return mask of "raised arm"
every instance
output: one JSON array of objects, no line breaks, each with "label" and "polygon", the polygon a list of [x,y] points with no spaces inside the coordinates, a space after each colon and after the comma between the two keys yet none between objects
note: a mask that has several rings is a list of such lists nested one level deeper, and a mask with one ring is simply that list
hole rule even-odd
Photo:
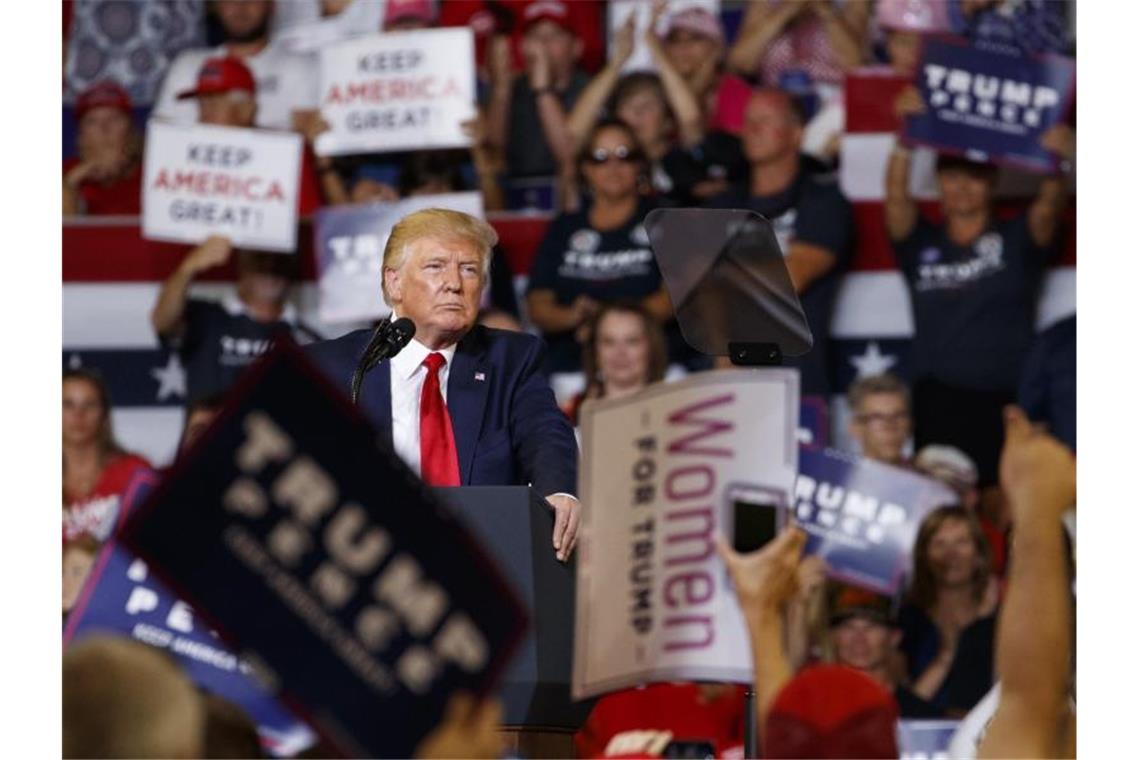
[{"label": "raised arm", "polygon": [[232,247],[228,238],[221,236],[212,236],[203,243],[191,251],[176,270],[164,282],[155,306],[151,314],[151,325],[159,337],[169,337],[181,332],[189,285],[197,274],[213,267],[225,264],[232,252]]},{"label": "raised arm", "polygon": [[490,146],[499,153],[504,153],[509,135],[509,118],[514,77],[511,61],[510,38],[503,35],[497,35],[491,38],[488,48],[488,65],[490,76],[490,92],[485,111],[486,123],[486,138]]},{"label": "raised arm", "polygon": [[977,753],[979,758],[1072,756],[1073,747],[1065,746],[1068,725],[1068,687],[1072,673],[1074,618],[1061,515],[1076,502],[1076,468],[1074,456],[1060,442],[1035,428],[1020,409],[1010,406],[1006,411],[1006,440],[1000,467],[1002,485],[1010,502],[1014,521],[1013,540],[1004,605],[997,624],[996,667],[1002,690],[997,710]]},{"label": "raised arm", "polygon": [[483,109],[477,108],[476,117],[462,125],[465,132],[470,136],[472,141],[470,152],[483,200],[484,211],[502,211],[506,205],[499,177],[505,166],[502,153],[491,142],[487,136],[487,120]]},{"label": "raised arm", "polygon": [[325,202],[330,205],[343,205],[351,202],[349,191],[340,175],[337,171],[332,157],[316,155],[315,143],[319,135],[329,130],[330,126],[318,110],[307,110],[305,111],[294,111],[293,117],[296,130],[304,137],[308,149],[313,151],[318,174],[321,193]]},{"label": "raised arm", "polygon": [[737,40],[728,53],[727,63],[729,68],[745,76],[751,76],[756,70],[763,54],[774,39],[782,32],[784,28],[805,6],[801,0],[794,0],[774,6],[766,0],[749,3]]},{"label": "raised arm", "polygon": [[622,68],[632,54],[636,14],[631,12],[629,16],[614,35],[613,48],[605,66],[594,76],[575,102],[567,121],[567,127],[571,136],[573,152],[577,152],[585,141],[602,108],[612,92],[621,76]]},{"label": "raised arm", "polygon": [[[546,142],[559,167],[559,171],[573,164],[574,142],[568,123],[567,115],[557,94],[553,88],[553,81],[550,62],[544,47],[539,43],[530,44],[524,43],[524,53],[531,62],[528,71],[531,89],[535,98],[539,119]],[[511,136],[515,139],[528,139],[530,136]]]},{"label": "raised arm", "polygon": [[[909,181],[911,161],[911,149],[896,143],[888,162],[885,183],[886,187],[885,208],[886,225],[889,237],[895,241],[904,239],[913,231],[918,219],[918,209],[909,189]],[[922,112],[924,108],[921,96],[917,89],[911,86],[904,89],[899,95],[895,104],[896,114],[902,119]]]},{"label": "raised arm", "polygon": [[771,705],[782,688],[790,681],[793,674],[785,643],[784,607],[795,593],[797,586],[797,568],[807,535],[800,529],[791,525],[761,549],[746,555],[736,553],[720,535],[717,539],[717,549],[728,570],[739,605],[748,628],[753,659],[758,726],[762,732]]},{"label": "raised arm", "polygon": [[866,46],[866,38],[871,4],[866,0],[847,0],[840,11],[828,0],[812,2],[809,6],[821,20],[834,55],[845,69],[856,67],[862,63]]},{"label": "raised arm", "polygon": [[[1028,212],[1028,225],[1030,236],[1038,247],[1047,247],[1053,243],[1060,223],[1060,218],[1068,203],[1068,192],[1062,176],[1049,176],[1042,181],[1037,195]],[[1045,133],[1041,139],[1041,145],[1071,164],[1075,158],[1076,142],[1074,130],[1066,125],[1056,125]]]},{"label": "raised arm", "polygon": [[669,60],[656,32],[657,24],[666,7],[664,0],[657,0],[645,36],[645,42],[653,59],[668,101],[676,120],[681,143],[687,148],[697,145],[704,136],[704,119],[700,104],[696,96]]}]

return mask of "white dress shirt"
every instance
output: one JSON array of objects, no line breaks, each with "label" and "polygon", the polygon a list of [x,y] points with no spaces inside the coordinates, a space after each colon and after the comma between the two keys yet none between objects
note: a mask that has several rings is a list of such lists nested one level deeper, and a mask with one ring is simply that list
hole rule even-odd
[{"label": "white dress shirt", "polygon": [[[414,338],[390,361],[390,382],[393,450],[416,475],[421,477],[420,418],[420,401],[427,370],[423,363],[432,350]],[[439,379],[441,391],[445,405],[447,401],[447,386],[451,363],[456,351],[456,344],[435,351],[443,355],[446,363],[439,369]],[[577,500],[573,495],[561,492],[552,495],[561,495]]]},{"label": "white dress shirt", "polygon": [[[423,362],[433,350],[413,338],[405,347],[390,360],[391,390],[392,439],[395,452],[417,475],[421,475],[420,422],[420,401],[424,382],[428,371]],[[445,404],[447,400],[447,385],[451,363],[457,347],[453,344],[436,352],[444,356],[446,362],[439,370],[440,387]]]}]

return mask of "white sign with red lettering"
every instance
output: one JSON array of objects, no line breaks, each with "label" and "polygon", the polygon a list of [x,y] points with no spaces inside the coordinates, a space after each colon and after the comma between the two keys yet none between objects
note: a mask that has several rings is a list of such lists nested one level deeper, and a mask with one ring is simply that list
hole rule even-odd
[{"label": "white sign with red lettering", "polygon": [[315,150],[321,156],[470,146],[470,142],[460,125],[475,116],[475,72],[473,32],[468,27],[381,33],[321,48],[320,112],[331,128],[316,139]]},{"label": "white sign with red lettering", "polygon": [[144,165],[143,238],[172,242],[200,243],[211,235],[225,235],[238,247],[269,251],[294,252],[296,247],[298,198],[302,143],[298,134],[263,130],[200,125],[186,126],[153,121],[148,124]]},{"label": "white sign with red lettering", "polygon": [[658,384],[630,398],[586,403],[582,411],[582,460],[580,490],[583,507],[577,581],[576,624],[572,692],[575,700],[651,682],[700,680],[751,683],[753,671],[746,627],[714,542],[716,534],[729,535],[742,494],[764,494],[772,507],[786,513],[799,464],[796,434],[799,404],[799,375],[791,369],[705,371],[673,384]]}]

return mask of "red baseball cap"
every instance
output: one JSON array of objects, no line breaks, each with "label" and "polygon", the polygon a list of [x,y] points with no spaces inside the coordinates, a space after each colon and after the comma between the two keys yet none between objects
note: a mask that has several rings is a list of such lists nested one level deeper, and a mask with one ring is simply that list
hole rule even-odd
[{"label": "red baseball cap", "polygon": [[569,8],[566,3],[555,0],[536,0],[526,6],[523,12],[524,31],[540,21],[550,20],[576,36],[577,32],[571,21]]},{"label": "red baseball cap", "polygon": [[218,57],[206,60],[200,69],[195,88],[177,94],[177,100],[199,97],[205,95],[221,94],[233,91],[243,91],[256,95],[256,83],[250,69],[240,60],[234,57]]},{"label": "red baseball cap", "polygon": [[883,686],[863,672],[842,665],[820,665],[804,669],[781,689],[771,706],[763,731],[763,757],[768,758],[898,758],[896,731],[898,708],[893,695]]},{"label": "red baseball cap", "polygon": [[75,102],[75,116],[78,123],[91,109],[99,107],[113,107],[129,115],[131,115],[132,103],[128,94],[124,88],[113,80],[104,80],[90,86],[78,95]]}]

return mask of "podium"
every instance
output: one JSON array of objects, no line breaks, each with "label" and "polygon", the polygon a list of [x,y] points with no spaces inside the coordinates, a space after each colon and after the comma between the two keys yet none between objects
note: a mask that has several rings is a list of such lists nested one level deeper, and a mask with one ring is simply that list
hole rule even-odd
[{"label": "podium", "polygon": [[542,497],[527,486],[470,486],[434,489],[475,534],[512,583],[530,615],[530,629],[515,658],[506,670],[498,693],[504,708],[504,725],[532,732],[571,733],[581,727],[593,705],[592,701],[572,702],[570,692],[573,649],[575,592],[575,561],[564,564],[556,560],[552,544],[553,513]]}]

